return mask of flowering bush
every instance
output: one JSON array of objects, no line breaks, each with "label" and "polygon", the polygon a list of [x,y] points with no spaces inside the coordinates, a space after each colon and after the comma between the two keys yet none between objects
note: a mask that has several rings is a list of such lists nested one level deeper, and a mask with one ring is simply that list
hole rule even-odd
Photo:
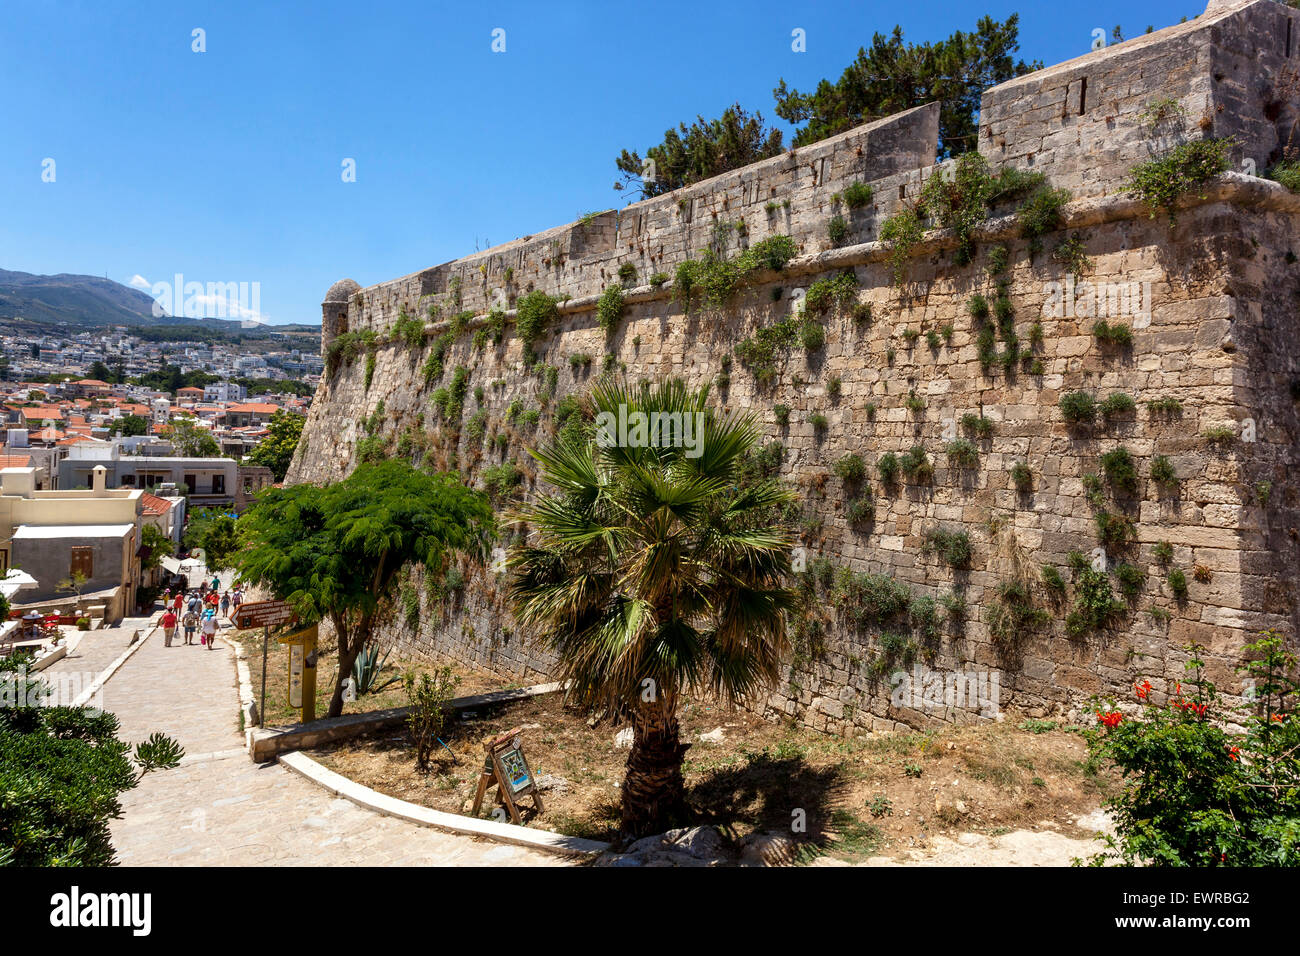
[{"label": "flowering bush", "polygon": [[[1294,713],[1300,686],[1294,676],[1296,660],[1275,631],[1266,631],[1247,650],[1248,662],[1238,670],[1253,681],[1254,693],[1239,714],[1228,715],[1212,683],[1205,678],[1197,647],[1190,647],[1187,684],[1176,684],[1173,695],[1163,703],[1153,701],[1150,681],[1142,680],[1133,687],[1141,712],[1131,717],[1108,702],[1097,705],[1098,726],[1086,732],[1092,760],[1108,760],[1122,772],[1123,791],[1103,802],[1115,819],[1116,837],[1104,837],[1108,850],[1089,859],[1092,865],[1104,865],[1107,861],[1160,866],[1300,866],[1300,718]],[[1244,733],[1230,733],[1223,724],[1229,719],[1245,728]]]}]

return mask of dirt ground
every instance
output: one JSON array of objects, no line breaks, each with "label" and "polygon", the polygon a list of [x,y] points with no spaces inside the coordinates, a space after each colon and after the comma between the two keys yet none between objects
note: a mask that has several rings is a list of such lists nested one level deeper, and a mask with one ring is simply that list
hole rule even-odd
[{"label": "dirt ground", "polygon": [[[273,633],[269,646],[266,671],[266,725],[273,726],[294,723],[299,719],[298,711],[288,705],[288,647],[277,643]],[[434,667],[388,656],[377,685],[386,687],[344,704],[343,714],[352,714],[408,705],[400,679],[389,681],[409,670],[417,673],[433,671]],[[318,718],[325,715],[333,691],[337,669],[337,646],[333,643],[321,642],[319,649],[320,662],[317,671],[317,692],[316,713]],[[452,673],[458,680],[456,697],[493,690],[523,686],[487,672],[452,664]],[[260,699],[261,691],[263,642],[262,630],[228,631],[225,635],[245,647],[254,695]],[[381,651],[380,660],[386,659]]]},{"label": "dirt ground", "polygon": [[[681,713],[682,738],[693,743],[684,760],[691,818],[682,825],[713,823],[734,841],[755,830],[788,833],[803,820],[807,829],[791,834],[804,843],[802,860],[885,863],[946,860],[950,865],[981,854],[1015,863],[1017,854],[1033,862],[1068,864],[1070,856],[1097,850],[1089,843],[1102,818],[1096,811],[1112,780],[1088,766],[1085,742],[1080,734],[1045,721],[1025,721],[1009,715],[1004,721],[928,732],[837,738],[704,702],[689,702]],[[558,694],[503,707],[449,727],[443,737],[457,758],[440,749],[429,774],[418,773],[405,731],[333,745],[310,753],[324,765],[382,793],[447,812],[469,814],[483,758],[482,740],[512,727],[523,726],[523,749],[535,776],[551,784],[544,792],[545,813],[535,816],[528,798],[522,799],[525,825],[607,841],[616,838],[620,784],[628,751],[615,747],[616,726],[591,726],[585,714],[565,709]],[[479,815],[492,813],[490,798]]]}]

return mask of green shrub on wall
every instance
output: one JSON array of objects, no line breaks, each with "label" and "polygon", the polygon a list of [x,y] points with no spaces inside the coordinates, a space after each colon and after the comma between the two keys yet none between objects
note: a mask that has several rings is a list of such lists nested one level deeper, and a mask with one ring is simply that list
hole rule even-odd
[{"label": "green shrub on wall", "polygon": [[1228,152],[1232,145],[1232,140],[1207,138],[1177,145],[1164,156],[1137,165],[1132,168],[1121,190],[1137,199],[1149,208],[1151,218],[1155,218],[1161,209],[1169,215],[1171,229],[1176,223],[1175,205],[1187,194],[1199,191],[1204,197],[1204,185],[1229,168]]}]

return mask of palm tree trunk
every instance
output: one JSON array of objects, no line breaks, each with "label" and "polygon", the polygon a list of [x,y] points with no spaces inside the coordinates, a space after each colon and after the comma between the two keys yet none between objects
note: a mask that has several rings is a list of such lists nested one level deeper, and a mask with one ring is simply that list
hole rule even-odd
[{"label": "palm tree trunk", "polygon": [[639,837],[664,831],[683,815],[684,809],[684,786],[682,762],[689,745],[681,743],[674,701],[662,699],[640,703],[632,713],[633,745],[627,762],[622,795],[622,829],[628,836]]}]

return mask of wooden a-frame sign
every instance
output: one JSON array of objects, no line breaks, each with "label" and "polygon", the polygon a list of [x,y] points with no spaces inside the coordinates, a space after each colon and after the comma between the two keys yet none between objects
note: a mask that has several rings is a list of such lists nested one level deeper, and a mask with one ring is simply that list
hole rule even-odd
[{"label": "wooden a-frame sign", "polygon": [[523,752],[520,735],[523,727],[515,727],[486,742],[484,746],[486,754],[484,767],[481,773],[472,812],[477,817],[488,788],[494,784],[497,788],[496,800],[507,808],[513,823],[521,826],[522,820],[516,799],[525,795],[531,795],[538,815],[544,811],[542,799]]}]

